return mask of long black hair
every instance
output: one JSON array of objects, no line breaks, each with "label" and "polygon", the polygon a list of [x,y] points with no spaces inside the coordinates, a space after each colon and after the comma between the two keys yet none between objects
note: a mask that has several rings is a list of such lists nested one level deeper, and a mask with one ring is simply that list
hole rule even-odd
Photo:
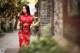
[{"label": "long black hair", "polygon": [[[24,5],[21,7],[25,6],[27,11],[28,15],[32,15],[30,13],[30,7],[28,5]],[[21,15],[24,15],[23,11],[22,10]]]}]

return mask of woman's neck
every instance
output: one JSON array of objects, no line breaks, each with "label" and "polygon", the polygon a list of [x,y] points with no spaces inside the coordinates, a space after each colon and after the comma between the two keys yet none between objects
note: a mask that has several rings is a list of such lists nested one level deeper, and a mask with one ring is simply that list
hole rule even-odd
[{"label": "woman's neck", "polygon": [[28,15],[26,12],[24,15]]}]

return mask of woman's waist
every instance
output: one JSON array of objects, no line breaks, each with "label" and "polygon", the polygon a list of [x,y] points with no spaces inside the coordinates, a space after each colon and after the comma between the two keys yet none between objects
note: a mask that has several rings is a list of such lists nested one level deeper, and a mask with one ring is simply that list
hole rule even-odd
[{"label": "woman's waist", "polygon": [[30,32],[30,28],[20,28],[21,31],[26,32],[24,33]]},{"label": "woman's waist", "polygon": [[22,27],[19,29],[26,30],[30,30],[30,27]]}]

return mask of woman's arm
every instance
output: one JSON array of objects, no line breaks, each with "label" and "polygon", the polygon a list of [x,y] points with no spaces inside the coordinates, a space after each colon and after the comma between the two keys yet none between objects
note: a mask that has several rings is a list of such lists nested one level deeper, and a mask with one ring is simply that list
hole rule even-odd
[{"label": "woman's arm", "polygon": [[20,21],[18,19],[17,29],[20,29]]},{"label": "woman's arm", "polygon": [[40,22],[40,17],[38,21],[39,22],[34,23],[34,22],[33,20],[33,24],[32,22],[30,29],[31,28],[35,26],[38,26]]},{"label": "woman's arm", "polygon": [[39,22],[34,23],[33,21],[33,26],[38,26],[40,22],[40,17],[38,21]]}]

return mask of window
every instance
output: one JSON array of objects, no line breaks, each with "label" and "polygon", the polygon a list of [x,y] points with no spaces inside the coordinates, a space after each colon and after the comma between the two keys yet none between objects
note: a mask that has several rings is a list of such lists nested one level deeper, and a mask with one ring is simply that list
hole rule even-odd
[{"label": "window", "polygon": [[68,0],[68,6],[67,4],[68,8],[68,14],[69,16],[73,16],[78,15],[78,2],[75,0],[70,1],[72,0]]}]

